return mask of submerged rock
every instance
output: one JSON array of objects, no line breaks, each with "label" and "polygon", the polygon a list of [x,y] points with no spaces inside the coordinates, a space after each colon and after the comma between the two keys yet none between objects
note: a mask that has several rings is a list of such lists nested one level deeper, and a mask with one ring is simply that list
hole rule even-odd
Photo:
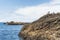
[{"label": "submerged rock", "polygon": [[19,34],[19,38],[20,37],[24,40],[60,40],[60,13],[55,13],[57,14],[49,14],[45,15],[36,21],[32,22],[31,24],[25,25],[24,26]]}]

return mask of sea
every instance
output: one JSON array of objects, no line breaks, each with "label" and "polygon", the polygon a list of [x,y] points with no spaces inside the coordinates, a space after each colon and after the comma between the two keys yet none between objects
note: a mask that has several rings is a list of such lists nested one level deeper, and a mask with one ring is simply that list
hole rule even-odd
[{"label": "sea", "polygon": [[21,40],[18,36],[18,35],[21,30],[23,26],[24,25],[9,25],[5,24],[2,22],[0,22],[0,40]]}]

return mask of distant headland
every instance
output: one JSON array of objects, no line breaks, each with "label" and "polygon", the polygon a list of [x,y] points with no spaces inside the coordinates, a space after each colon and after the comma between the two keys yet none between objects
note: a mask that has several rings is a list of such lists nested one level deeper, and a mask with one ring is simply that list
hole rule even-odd
[{"label": "distant headland", "polygon": [[7,22],[3,24],[12,25],[21,25],[30,24],[27,22],[19,22],[9,21],[11,22]]}]

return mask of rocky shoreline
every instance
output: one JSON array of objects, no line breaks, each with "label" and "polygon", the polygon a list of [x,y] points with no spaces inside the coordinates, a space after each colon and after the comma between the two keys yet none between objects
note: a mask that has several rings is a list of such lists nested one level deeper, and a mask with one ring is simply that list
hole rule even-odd
[{"label": "rocky shoreline", "polygon": [[20,32],[19,33],[19,37],[20,37],[24,40],[60,40],[60,13],[53,13],[51,14],[47,14],[42,17],[36,21],[35,21],[30,24],[24,25],[24,26]]}]

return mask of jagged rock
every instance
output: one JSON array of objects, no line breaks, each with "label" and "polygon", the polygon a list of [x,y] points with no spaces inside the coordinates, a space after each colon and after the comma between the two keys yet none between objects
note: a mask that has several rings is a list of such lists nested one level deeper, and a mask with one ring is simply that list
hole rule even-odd
[{"label": "jagged rock", "polygon": [[60,40],[60,13],[58,13],[52,14],[54,13],[45,15],[36,21],[32,22],[31,24],[25,25],[24,26],[19,34],[19,38],[20,37],[24,40]]}]

